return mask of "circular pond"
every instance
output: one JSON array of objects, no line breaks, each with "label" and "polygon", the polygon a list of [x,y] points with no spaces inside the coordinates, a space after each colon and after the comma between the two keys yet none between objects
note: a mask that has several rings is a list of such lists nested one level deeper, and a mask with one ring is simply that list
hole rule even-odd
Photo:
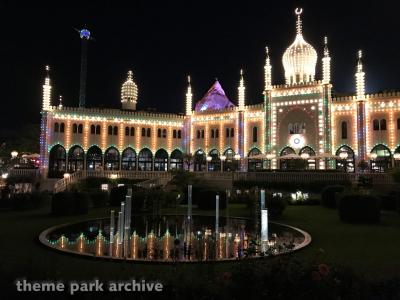
[{"label": "circular pond", "polygon": [[279,223],[268,222],[268,240],[260,241],[260,222],[243,218],[220,218],[217,224],[214,216],[204,216],[194,215],[191,220],[185,216],[167,215],[155,217],[148,215],[136,215],[131,218],[129,227],[122,227],[118,224],[113,225],[109,218],[95,219],[77,223],[65,224],[47,229],[40,234],[39,239],[45,245],[54,249],[69,253],[93,257],[132,261],[161,262],[191,262],[236,260],[244,258],[257,258],[290,253],[306,246],[311,242],[311,236],[303,230]]}]

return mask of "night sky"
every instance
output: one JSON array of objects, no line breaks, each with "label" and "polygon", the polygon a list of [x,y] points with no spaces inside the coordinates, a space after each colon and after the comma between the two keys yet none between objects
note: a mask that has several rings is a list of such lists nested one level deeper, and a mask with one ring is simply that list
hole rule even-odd
[{"label": "night sky", "polygon": [[354,91],[354,77],[357,49],[363,49],[367,92],[376,92],[381,90],[400,89],[400,52],[399,41],[400,16],[394,1],[377,1],[366,6],[367,1],[321,1],[311,4],[304,1],[250,1],[218,3],[203,1],[182,2],[170,1],[130,1],[126,5],[113,0],[101,5],[77,3],[67,6],[38,4],[34,7],[25,6],[18,1],[0,3],[2,36],[0,51],[2,60],[0,125],[2,129],[16,127],[28,122],[39,122],[42,86],[45,74],[44,67],[47,63],[52,67],[53,104],[58,104],[58,95],[63,95],[64,105],[78,106],[80,59],[80,38],[74,28],[82,28],[85,23],[95,39],[90,43],[88,61],[87,106],[120,107],[120,89],[128,70],[132,68],[139,91],[138,109],[145,109],[151,107],[163,112],[184,112],[184,103],[186,88],[186,75],[191,74],[195,102],[200,100],[217,76],[230,101],[237,103],[237,89],[240,68],[244,69],[248,104],[262,102],[263,74],[266,44],[270,47],[273,71],[273,84],[285,83],[281,59],[284,51],[295,38],[295,6],[305,8],[302,16],[304,37],[318,51],[317,79],[321,79],[321,60],[324,35],[328,35],[333,68],[332,78],[335,92],[350,93]]}]

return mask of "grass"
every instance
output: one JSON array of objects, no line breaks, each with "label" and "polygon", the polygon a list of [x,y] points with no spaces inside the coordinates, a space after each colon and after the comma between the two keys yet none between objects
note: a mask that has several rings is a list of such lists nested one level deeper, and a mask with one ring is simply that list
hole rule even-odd
[{"label": "grass", "polygon": [[[113,280],[135,278],[157,279],[165,282],[195,284],[201,284],[201,280],[193,280],[203,277],[206,281],[210,272],[223,272],[230,269],[234,263],[193,265],[175,265],[118,263],[105,260],[98,260],[66,255],[46,248],[40,245],[37,239],[38,234],[46,228],[63,223],[72,222],[93,218],[108,216],[109,208],[102,208],[92,209],[86,216],[53,217],[49,212],[49,208],[41,208],[30,211],[16,211],[0,212],[0,267],[1,281],[5,280],[8,288],[13,289],[11,283],[17,278],[25,278],[33,280],[55,279],[64,280],[78,280],[98,278],[105,280]],[[389,279],[395,276],[400,277],[400,217],[395,214],[383,213],[381,224],[370,225],[348,224],[340,222],[337,211],[319,206],[287,206],[283,216],[278,221],[304,229],[311,234],[313,241],[309,247],[294,254],[297,258],[312,261],[319,249],[323,249],[326,263],[344,264],[354,269],[356,273],[365,275],[370,278]],[[248,211],[244,205],[232,204],[229,212],[231,216],[248,216]],[[206,214],[213,214],[209,211],[199,211],[194,209],[193,213]],[[165,213],[175,213],[175,209],[168,209]],[[186,209],[180,208],[177,213],[184,213]]]}]

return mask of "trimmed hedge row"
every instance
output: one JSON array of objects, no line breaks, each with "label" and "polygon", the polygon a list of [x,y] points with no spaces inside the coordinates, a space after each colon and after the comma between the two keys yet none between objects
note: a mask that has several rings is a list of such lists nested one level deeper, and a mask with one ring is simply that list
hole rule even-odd
[{"label": "trimmed hedge row", "polygon": [[333,186],[328,186],[323,189],[321,195],[321,204],[326,207],[331,208],[336,208],[337,206],[337,198],[338,194],[343,192],[344,190],[344,186],[340,185],[331,185]]}]

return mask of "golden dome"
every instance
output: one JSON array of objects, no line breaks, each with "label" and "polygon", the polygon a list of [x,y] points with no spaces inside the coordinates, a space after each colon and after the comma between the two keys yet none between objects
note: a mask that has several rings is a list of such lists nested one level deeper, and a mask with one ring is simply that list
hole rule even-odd
[{"label": "golden dome", "polygon": [[282,58],[283,63],[285,71],[286,84],[303,83],[307,82],[314,81],[316,65],[318,56],[316,50],[308,43],[304,39],[302,32],[302,28],[300,16],[302,12],[302,9],[296,9],[295,12],[297,16],[297,32],[295,40],[286,50]]}]

